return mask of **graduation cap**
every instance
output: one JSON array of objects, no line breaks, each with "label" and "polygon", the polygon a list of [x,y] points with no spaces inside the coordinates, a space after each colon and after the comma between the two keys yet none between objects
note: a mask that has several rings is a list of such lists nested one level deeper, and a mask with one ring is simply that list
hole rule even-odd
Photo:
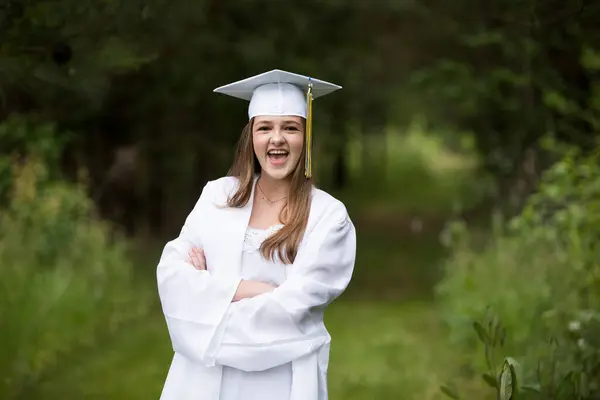
[{"label": "graduation cap", "polygon": [[223,94],[249,101],[248,115],[250,119],[259,116],[298,116],[306,119],[306,154],[305,175],[308,179],[312,177],[312,162],[311,158],[312,138],[312,105],[313,99],[329,94],[341,88],[341,86],[307,76],[276,69],[216,88],[214,92]]}]

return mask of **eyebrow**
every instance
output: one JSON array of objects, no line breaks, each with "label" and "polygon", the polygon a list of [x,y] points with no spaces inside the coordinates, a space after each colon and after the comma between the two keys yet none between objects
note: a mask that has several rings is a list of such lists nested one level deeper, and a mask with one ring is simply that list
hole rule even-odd
[{"label": "eyebrow", "polygon": [[263,120],[265,121],[260,121],[256,123],[257,126],[264,125],[272,125],[273,123],[274,122],[267,120]]}]

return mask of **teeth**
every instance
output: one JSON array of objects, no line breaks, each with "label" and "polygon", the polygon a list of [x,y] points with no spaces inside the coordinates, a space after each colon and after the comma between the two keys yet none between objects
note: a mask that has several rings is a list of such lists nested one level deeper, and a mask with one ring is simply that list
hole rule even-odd
[{"label": "teeth", "polygon": [[268,154],[271,155],[284,155],[288,153],[285,151],[279,150],[275,150],[273,151],[269,151]]}]

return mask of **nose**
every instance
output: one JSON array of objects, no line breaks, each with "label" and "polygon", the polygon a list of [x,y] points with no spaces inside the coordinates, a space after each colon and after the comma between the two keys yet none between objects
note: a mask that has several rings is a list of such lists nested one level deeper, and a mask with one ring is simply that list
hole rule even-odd
[{"label": "nose", "polygon": [[271,137],[271,142],[274,144],[283,144],[284,142],[284,136],[280,128],[277,128],[273,130],[273,133]]}]

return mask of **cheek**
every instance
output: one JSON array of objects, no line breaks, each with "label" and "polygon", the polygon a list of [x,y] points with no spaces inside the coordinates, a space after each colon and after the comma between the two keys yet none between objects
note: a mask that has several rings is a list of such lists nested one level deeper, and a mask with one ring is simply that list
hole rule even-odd
[{"label": "cheek", "polygon": [[266,147],[268,140],[265,135],[258,134],[254,134],[253,137],[253,145],[254,151],[257,156],[264,155],[265,151],[266,151]]},{"label": "cheek", "polygon": [[304,136],[302,135],[295,135],[290,138],[288,142],[290,147],[291,152],[295,155],[298,156],[300,155],[303,149],[304,141]]}]

